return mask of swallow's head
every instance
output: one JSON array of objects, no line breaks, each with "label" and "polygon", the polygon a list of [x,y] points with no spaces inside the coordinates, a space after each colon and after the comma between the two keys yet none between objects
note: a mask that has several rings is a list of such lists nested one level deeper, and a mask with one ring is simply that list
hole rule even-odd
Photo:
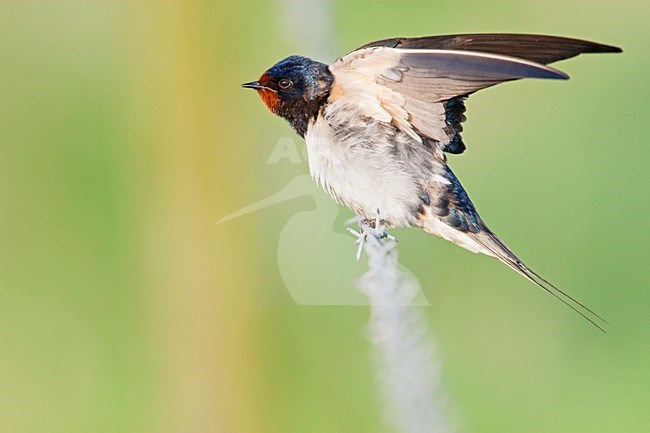
[{"label": "swallow's head", "polygon": [[291,56],[279,62],[262,74],[257,81],[242,84],[242,87],[255,89],[268,109],[275,114],[286,119],[300,135],[304,136],[309,121],[316,118],[319,109],[326,101],[333,83],[333,77],[329,70],[327,65],[302,56]]}]

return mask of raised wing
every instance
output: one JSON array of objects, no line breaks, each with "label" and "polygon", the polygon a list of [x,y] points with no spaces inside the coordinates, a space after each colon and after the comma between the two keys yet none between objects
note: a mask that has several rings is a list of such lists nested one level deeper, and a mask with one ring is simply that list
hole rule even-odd
[{"label": "raised wing", "polygon": [[445,151],[459,153],[465,148],[459,136],[460,124],[464,119],[463,97],[473,92],[498,83],[523,78],[567,79],[567,75],[550,67],[523,59],[495,54],[467,51],[406,49],[382,47],[371,47],[352,52],[329,66],[335,78],[329,102],[335,102],[344,98],[343,102],[354,105],[364,115],[392,123],[416,140],[434,141]]},{"label": "raised wing", "polygon": [[414,38],[408,38],[396,37],[375,41],[358,48],[359,50],[371,47],[385,47],[407,49],[428,49],[461,50],[499,54],[525,59],[544,64],[570,58],[582,53],[622,52],[620,48],[588,41],[554,36],[519,34],[493,33],[495,34],[465,34],[430,36]]},{"label": "raised wing", "polygon": [[[450,153],[461,153],[466,149],[460,135],[465,109],[464,102],[470,93],[500,82],[529,77],[538,78],[569,78],[560,72],[550,68],[544,69],[543,65],[585,53],[621,52],[620,48],[582,40],[551,36],[520,34],[460,34],[411,38],[390,38],[369,43],[340,59],[332,65],[333,71],[338,70],[340,75],[345,74],[345,68],[357,68],[375,77],[374,84],[388,88],[397,95],[379,91],[384,97],[392,100],[387,104],[394,123],[411,135],[418,135],[426,139],[437,141],[444,151]],[[371,87],[372,81],[367,74],[364,78]],[[342,87],[348,87],[344,82]]]}]

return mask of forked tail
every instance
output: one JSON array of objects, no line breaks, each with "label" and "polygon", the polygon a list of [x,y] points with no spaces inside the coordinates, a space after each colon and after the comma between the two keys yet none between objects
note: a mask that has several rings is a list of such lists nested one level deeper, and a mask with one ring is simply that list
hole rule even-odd
[{"label": "forked tail", "polygon": [[573,310],[594,326],[604,333],[606,333],[605,329],[597,323],[599,321],[605,324],[609,324],[606,320],[589,308],[571,296],[554,285],[521,262],[498,237],[487,229],[475,234],[470,234],[471,238],[488,251],[495,257],[548,293]]}]

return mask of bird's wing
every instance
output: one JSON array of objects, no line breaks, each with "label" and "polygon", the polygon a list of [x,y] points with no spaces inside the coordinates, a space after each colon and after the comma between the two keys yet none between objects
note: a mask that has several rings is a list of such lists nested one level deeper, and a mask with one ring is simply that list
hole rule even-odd
[{"label": "bird's wing", "polygon": [[588,41],[554,36],[523,34],[493,33],[495,34],[464,34],[429,36],[413,38],[394,37],[371,42],[357,49],[358,50],[373,47],[385,47],[407,49],[434,49],[471,51],[492,53],[516,57],[544,64],[570,58],[582,53],[622,52],[620,48]]},{"label": "bird's wing", "polygon": [[[409,107],[402,107],[410,117],[411,130],[425,138],[436,140],[444,151],[450,153],[461,153],[466,149],[460,135],[465,109],[464,102],[469,93],[500,82],[526,77],[549,78],[568,78],[557,71],[540,69],[541,65],[573,57],[582,53],[621,52],[620,48],[582,40],[551,36],[520,34],[460,34],[411,38],[390,38],[369,43],[338,60],[331,66],[336,70],[359,67],[375,78],[378,83],[407,98]],[[402,53],[401,57],[390,51],[369,51],[373,48],[394,49]],[[397,117],[396,125],[405,125],[404,119]],[[529,64],[522,64],[520,59],[528,60]],[[401,97],[394,95],[389,95],[396,99]]]},{"label": "bird's wing", "polygon": [[460,124],[464,119],[464,98],[470,93],[501,82],[525,78],[567,79],[568,75],[549,67],[532,61],[496,54],[468,51],[428,49],[407,49],[383,47],[371,47],[355,51],[341,58],[329,67],[335,79],[328,99],[332,103],[341,100],[354,105],[362,114],[394,125],[415,139],[434,141],[445,151],[459,153],[465,148],[459,136]]}]

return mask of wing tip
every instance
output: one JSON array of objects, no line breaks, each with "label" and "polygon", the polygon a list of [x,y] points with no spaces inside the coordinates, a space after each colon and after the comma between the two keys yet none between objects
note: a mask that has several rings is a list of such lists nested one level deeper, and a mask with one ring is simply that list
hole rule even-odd
[{"label": "wing tip", "polygon": [[616,46],[597,43],[592,43],[592,45],[589,49],[584,51],[584,53],[622,53],[623,49]]},{"label": "wing tip", "polygon": [[554,68],[547,67],[546,72],[546,73],[541,76],[536,78],[554,79],[563,80],[567,80],[571,77],[566,73],[564,72]]}]

